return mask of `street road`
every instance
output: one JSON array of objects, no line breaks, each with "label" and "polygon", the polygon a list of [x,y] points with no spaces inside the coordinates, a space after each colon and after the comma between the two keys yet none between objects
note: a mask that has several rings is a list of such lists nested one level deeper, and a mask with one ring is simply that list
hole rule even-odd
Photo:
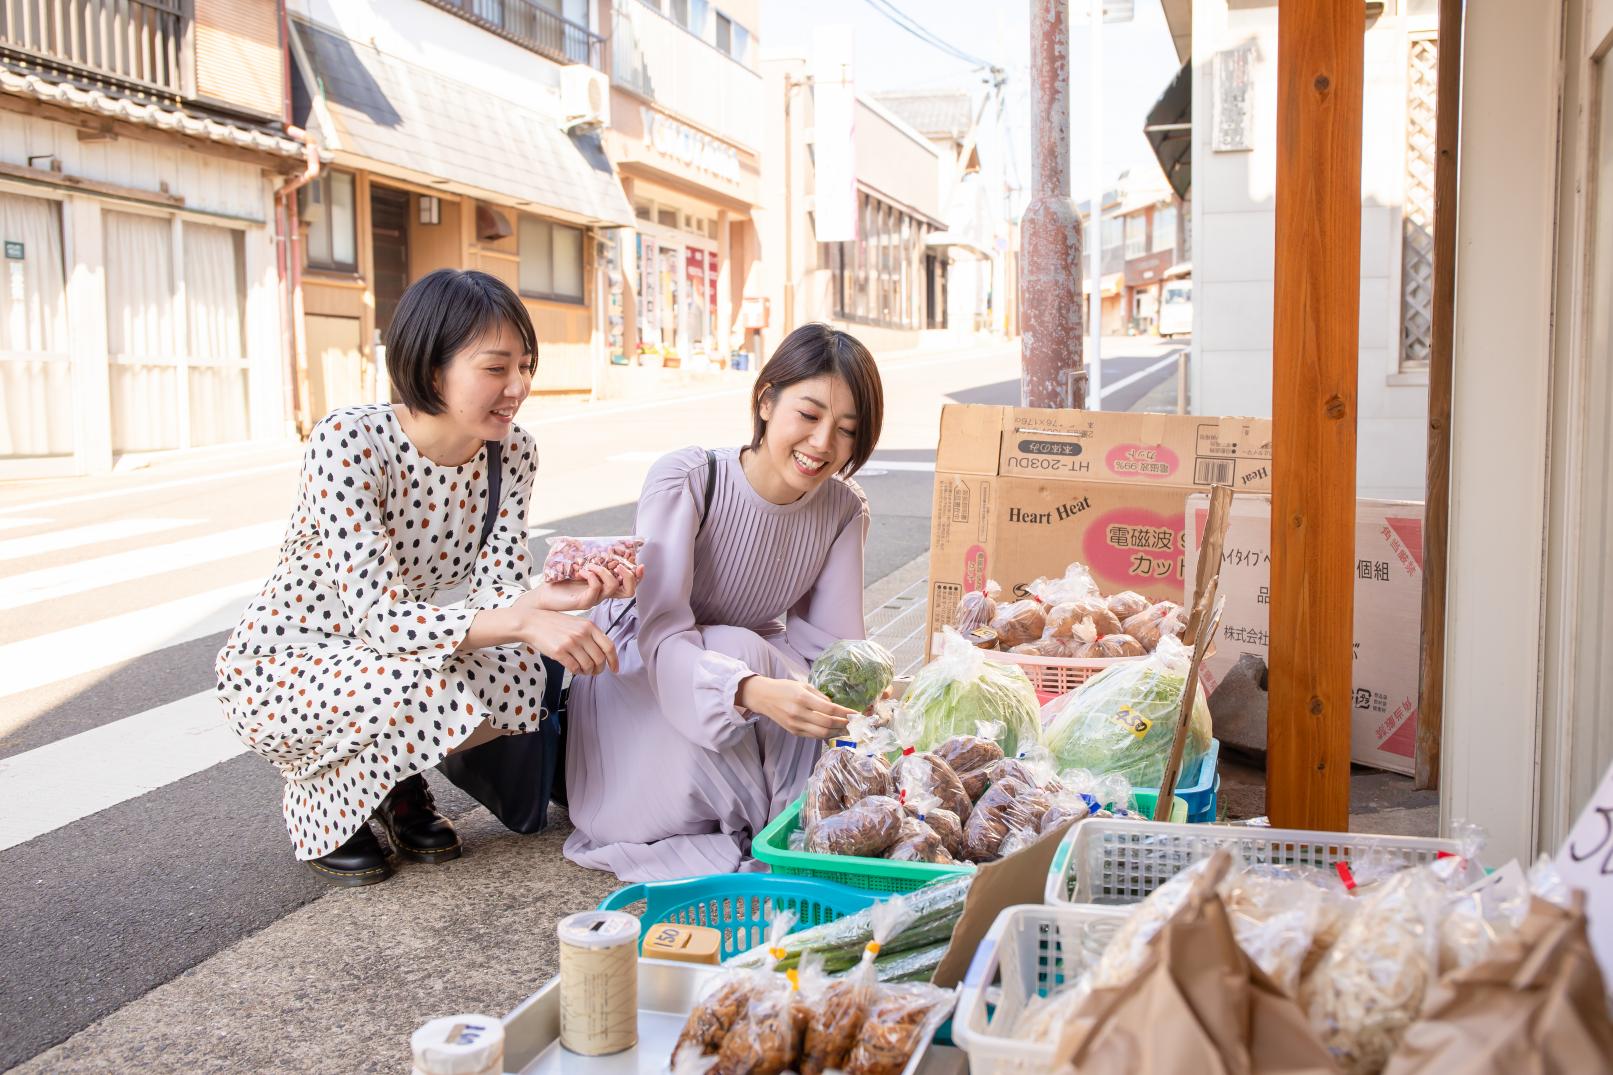
[{"label": "street road", "polygon": [[[0,485],[0,870],[0,1070],[26,1060],[330,891],[292,858],[279,811],[280,780],[271,766],[245,751],[220,720],[212,694],[212,661],[244,604],[269,573],[292,500],[301,452],[295,443],[225,449],[106,477]],[[530,527],[538,549],[545,533],[627,533],[644,469],[661,453],[690,444],[732,445],[749,439],[747,391],[737,386],[646,403],[550,406],[532,401],[518,419],[539,440],[540,469]],[[891,358],[884,364],[887,420],[879,451],[860,479],[874,510],[866,577],[871,584],[921,555],[926,547],[939,408],[948,401],[1014,403],[1018,394],[1018,346],[998,345]],[[1106,344],[1107,409],[1124,409],[1175,382],[1174,345],[1116,340]],[[471,803],[443,780],[432,781],[448,814],[459,817]]]}]

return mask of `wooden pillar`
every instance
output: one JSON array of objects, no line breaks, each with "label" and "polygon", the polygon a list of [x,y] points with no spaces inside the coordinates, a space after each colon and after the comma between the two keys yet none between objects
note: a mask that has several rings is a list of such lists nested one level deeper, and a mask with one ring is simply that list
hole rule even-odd
[{"label": "wooden pillar", "polygon": [[1273,376],[1273,482],[1268,745],[1268,813],[1275,826],[1345,831],[1349,820],[1360,245],[1364,6],[1357,0],[1301,0],[1279,5]]}]

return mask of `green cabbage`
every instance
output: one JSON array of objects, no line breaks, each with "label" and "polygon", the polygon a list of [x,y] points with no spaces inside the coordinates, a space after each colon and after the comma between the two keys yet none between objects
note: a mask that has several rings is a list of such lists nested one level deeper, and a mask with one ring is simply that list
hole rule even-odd
[{"label": "green cabbage", "polygon": [[[1046,740],[1060,770],[1079,767],[1097,774],[1117,773],[1139,787],[1158,788],[1162,780],[1179,718],[1187,670],[1186,651],[1176,639],[1166,637],[1151,657],[1110,666],[1063,699],[1047,730]],[[1184,749],[1181,772],[1189,773],[1209,747],[1212,735],[1211,716],[1202,688],[1196,695]]]},{"label": "green cabbage", "polygon": [[1015,665],[989,660],[983,652],[949,628],[945,632],[940,656],[917,673],[902,700],[902,706],[917,728],[916,750],[929,751],[955,735],[984,735],[983,722],[1000,726],[989,730],[1008,758],[1041,743],[1040,705],[1034,687],[1023,671]]},{"label": "green cabbage", "polygon": [[891,653],[878,643],[865,640],[845,640],[832,643],[813,663],[809,683],[836,704],[861,712],[873,705],[890,685],[894,677],[894,659]]}]

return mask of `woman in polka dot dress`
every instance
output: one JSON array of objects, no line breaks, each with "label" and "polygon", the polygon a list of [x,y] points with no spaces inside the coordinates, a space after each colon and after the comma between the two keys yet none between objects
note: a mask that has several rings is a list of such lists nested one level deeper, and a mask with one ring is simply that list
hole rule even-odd
[{"label": "woman in polka dot dress", "polygon": [[[537,462],[533,438],[513,423],[514,412],[527,397],[538,351],[534,331],[523,304],[505,284],[483,273],[440,270],[417,282],[403,297],[387,335],[388,373],[401,402],[333,410],[313,429],[278,566],[218,656],[216,688],[228,721],[245,743],[277,766],[285,777],[283,812],[297,856],[334,883],[359,886],[386,879],[392,869],[367,820],[378,820],[399,857],[433,863],[458,857],[461,847],[450,823],[436,812],[422,773],[450,754],[503,734],[533,730],[543,718],[544,653],[578,675],[616,669],[615,647],[596,625],[564,613],[585,610],[606,599],[633,596],[641,571],[595,568],[582,581],[533,587],[525,524]],[[437,603],[436,593],[469,582],[469,594],[461,608]],[[494,462],[499,468],[497,515],[483,541]]]}]

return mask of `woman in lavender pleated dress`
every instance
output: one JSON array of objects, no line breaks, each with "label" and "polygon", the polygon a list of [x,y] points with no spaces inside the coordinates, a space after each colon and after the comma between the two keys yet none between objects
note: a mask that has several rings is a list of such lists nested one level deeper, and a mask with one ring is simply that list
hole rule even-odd
[{"label": "woman in lavender pleated dress", "polygon": [[678,450],[656,461],[638,502],[636,533],[648,541],[639,556],[645,570],[635,603],[609,601],[592,612],[593,622],[610,631],[620,659],[619,674],[577,677],[569,694],[567,776],[574,832],[565,845],[566,857],[585,867],[611,871],[625,881],[654,880],[756,868],[749,854],[752,837],[801,791],[826,739],[843,732],[850,713],[803,682],[811,661],[836,639],[865,637],[862,601],[864,552],[869,516],[866,499],[851,476],[870,458],[880,434],[884,404],[878,370],[868,350],[851,336],[819,323],[792,331],[760,373],[752,397],[754,436],[745,448]]}]

